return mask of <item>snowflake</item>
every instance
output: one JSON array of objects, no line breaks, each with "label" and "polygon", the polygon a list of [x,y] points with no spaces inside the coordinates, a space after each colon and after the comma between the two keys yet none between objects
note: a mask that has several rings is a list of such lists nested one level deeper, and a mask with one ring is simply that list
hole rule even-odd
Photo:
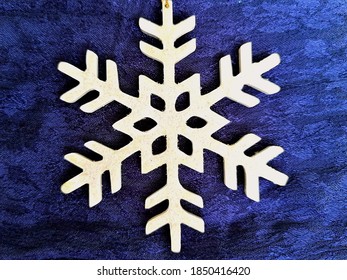
[{"label": "snowflake", "polygon": [[[245,171],[245,195],[255,201],[259,201],[259,177],[264,178],[278,185],[285,185],[288,179],[286,175],[268,166],[268,162],[283,152],[282,147],[270,146],[252,156],[247,156],[244,152],[262,139],[254,134],[247,134],[234,144],[228,145],[214,139],[211,135],[227,124],[228,120],[211,110],[211,106],[225,97],[247,107],[254,107],[259,103],[259,99],[241,90],[246,85],[266,94],[274,94],[281,90],[278,86],[263,78],[262,74],[277,66],[280,62],[279,54],[273,54],[256,63],[252,62],[252,52],[251,43],[243,44],[239,50],[240,74],[233,75],[231,56],[224,56],[220,61],[220,86],[207,94],[202,95],[200,89],[200,77],[197,73],[180,83],[175,83],[175,64],[196,50],[196,42],[194,38],[176,49],[174,45],[176,40],[195,28],[195,15],[177,24],[173,24],[172,0],[167,5],[162,1],[163,24],[160,26],[140,17],[139,23],[141,31],[160,40],[164,47],[160,49],[141,41],[140,48],[144,55],[163,63],[164,81],[160,84],[143,75],[139,75],[139,97],[134,97],[121,91],[118,80],[117,65],[112,60],[107,60],[107,77],[105,81],[98,79],[98,56],[88,49],[86,56],[86,70],[83,71],[65,62],[60,62],[57,69],[81,83],[61,96],[62,101],[73,103],[94,89],[100,93],[97,98],[81,106],[82,111],[92,113],[115,100],[131,109],[131,113],[114,124],[114,128],[127,134],[132,138],[131,142],[116,151],[95,141],[85,143],[86,147],[102,156],[101,161],[92,161],[76,152],[65,155],[66,160],[81,168],[82,172],[62,185],[62,192],[67,194],[87,184],[89,188],[89,206],[92,207],[102,201],[102,174],[106,171],[110,172],[111,192],[115,193],[121,189],[121,166],[123,161],[136,152],[141,151],[141,173],[147,173],[166,164],[167,176],[167,184],[148,197],[145,202],[145,208],[149,209],[166,200],[170,203],[167,210],[149,220],[146,226],[146,234],[149,234],[169,223],[171,239],[171,250],[178,253],[181,248],[181,223],[201,232],[204,232],[204,221],[199,217],[185,210],[179,201],[184,200],[202,208],[204,203],[200,196],[185,189],[180,183],[178,171],[181,164],[200,172],[204,172],[203,151],[207,149],[220,155],[224,161],[224,181],[226,186],[233,190],[237,190],[237,166],[242,166]],[[181,134],[193,143],[193,151],[189,156],[178,148],[178,138]],[[177,110],[175,104],[180,95],[189,92],[190,105],[183,110]],[[152,143],[161,137],[166,137],[166,150],[158,154],[152,152]],[[138,123],[151,120],[153,125],[145,129],[139,129]],[[159,108],[151,103],[155,97],[159,99],[165,108]],[[199,126],[192,125],[194,118],[202,121]]]}]

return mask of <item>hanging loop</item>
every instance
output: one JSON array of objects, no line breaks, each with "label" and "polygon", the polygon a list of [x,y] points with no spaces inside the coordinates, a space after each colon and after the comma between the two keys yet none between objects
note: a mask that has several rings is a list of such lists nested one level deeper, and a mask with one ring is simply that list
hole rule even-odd
[{"label": "hanging loop", "polygon": [[169,8],[169,0],[165,0],[165,7],[168,8]]}]

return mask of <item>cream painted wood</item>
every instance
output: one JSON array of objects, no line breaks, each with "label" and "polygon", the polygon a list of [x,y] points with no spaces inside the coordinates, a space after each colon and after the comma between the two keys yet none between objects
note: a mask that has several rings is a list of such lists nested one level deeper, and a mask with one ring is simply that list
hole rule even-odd
[{"label": "cream painted wood", "polygon": [[[66,154],[65,159],[82,169],[81,173],[63,184],[62,191],[67,194],[87,184],[89,188],[89,204],[91,208],[102,200],[101,176],[106,171],[110,172],[112,194],[121,189],[121,172],[122,162],[137,151],[141,151],[141,172],[147,173],[165,164],[167,169],[167,184],[147,198],[145,204],[147,210],[167,199],[169,203],[167,210],[149,220],[146,226],[146,234],[150,234],[165,225],[169,224],[171,239],[171,250],[179,253],[181,249],[181,225],[184,224],[200,232],[204,232],[204,222],[201,218],[186,211],[181,205],[181,199],[202,208],[204,203],[201,197],[185,189],[179,181],[179,165],[185,165],[199,172],[204,172],[203,152],[207,149],[221,155],[224,160],[224,179],[226,186],[233,190],[237,190],[237,166],[243,166],[245,173],[245,193],[251,199],[259,202],[259,177],[264,178],[282,186],[286,184],[288,176],[268,166],[268,162],[283,152],[281,147],[271,146],[252,156],[246,156],[244,152],[262,139],[254,134],[248,134],[232,145],[223,144],[210,136],[230,122],[209,108],[223,98],[228,98],[247,107],[254,107],[259,103],[259,99],[243,91],[243,87],[247,85],[267,94],[274,94],[281,90],[278,86],[263,78],[262,74],[277,66],[280,62],[279,54],[273,54],[258,62],[253,62],[251,42],[242,45],[239,51],[240,74],[234,76],[230,56],[224,56],[220,61],[220,86],[208,94],[200,95],[200,74],[195,74],[181,83],[175,82],[175,64],[196,50],[196,40],[192,39],[178,48],[173,45],[176,40],[195,28],[195,16],[173,25],[173,8],[172,1],[163,0],[162,12],[164,25],[160,26],[140,17],[139,23],[141,30],[145,33],[160,40],[164,46],[162,50],[144,42],[140,42],[140,49],[147,56],[163,64],[164,80],[162,84],[158,83],[143,75],[139,76],[139,97],[133,97],[121,91],[118,80],[117,65],[114,61],[107,60],[107,80],[103,81],[98,78],[98,56],[91,51],[87,51],[86,60],[86,70],[81,70],[63,61],[57,66],[60,71],[80,82],[79,85],[61,96],[62,100],[69,103],[75,102],[92,90],[98,90],[99,96],[81,107],[84,112],[91,113],[114,101],[118,102],[130,108],[132,112],[112,126],[132,137],[132,142],[118,150],[114,150],[100,143],[93,141],[85,143],[86,147],[102,156],[102,160],[96,162],[76,153]],[[193,144],[193,153],[189,156],[178,149],[178,134],[188,138]],[[184,92],[189,92],[190,106],[179,113],[175,108],[176,99]],[[152,143],[161,136],[166,136],[166,152],[153,156]],[[141,131],[133,127],[135,123],[149,117],[158,124],[148,131]],[[153,94],[165,101],[165,111],[160,111],[150,106],[151,98]],[[208,122],[201,128],[192,128],[187,125],[187,121],[195,115]]]}]

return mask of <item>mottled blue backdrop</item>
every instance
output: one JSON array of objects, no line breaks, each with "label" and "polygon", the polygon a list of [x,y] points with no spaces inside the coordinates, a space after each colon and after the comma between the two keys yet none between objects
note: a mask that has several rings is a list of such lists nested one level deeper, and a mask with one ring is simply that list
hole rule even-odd
[{"label": "mottled blue backdrop", "polygon": [[100,59],[101,76],[105,76],[105,59],[113,59],[118,62],[121,88],[132,95],[138,91],[138,75],[144,74],[158,81],[162,80],[161,65],[143,55],[139,49],[139,40],[154,41],[140,32],[137,21],[141,16],[160,24],[160,0],[48,0],[28,1],[12,0],[0,2],[0,258],[5,259],[347,259],[347,253],[347,169],[346,165],[347,147],[347,2],[343,0],[266,0],[203,0],[175,1],[175,20],[179,21],[191,15],[197,15],[197,28],[181,41],[197,37],[197,51],[179,64],[177,78],[181,81],[194,73],[201,73],[204,94],[218,86],[218,60],[225,55],[230,53],[235,61],[238,48],[245,42],[252,41],[255,59],[260,59],[276,51],[283,58],[280,65],[266,75],[282,87],[282,91],[274,96],[259,95],[262,104],[250,109],[229,101],[222,101],[213,108],[232,121],[215,136],[225,142],[233,143],[246,133],[255,133],[264,139],[259,149],[271,144],[282,146],[286,151],[271,164],[291,177],[286,187],[279,187],[261,179],[261,200],[258,204],[245,197],[242,188],[233,192],[223,184],[222,159],[211,152],[205,151],[205,173],[201,174],[184,167],[180,169],[181,181],[189,189],[200,194],[204,198],[205,206],[202,210],[190,207],[193,212],[204,217],[207,231],[203,235],[184,226],[181,254],[171,253],[168,228],[163,228],[148,236],[144,235],[146,221],[161,209],[144,210],[145,197],[161,187],[165,180],[165,169],[161,168],[146,175],[141,175],[139,154],[135,154],[125,161],[123,169],[123,189],[113,196],[109,193],[109,184],[105,179],[103,202],[89,210],[86,188],[64,196],[60,191],[60,185],[80,171],[63,159],[64,153],[75,152],[91,155],[82,145],[89,140],[96,140],[115,148],[122,146],[127,140],[126,136],[112,129],[111,124],[126,115],[128,110],[115,102],[91,115],[79,111],[80,102],[71,105],[60,101],[59,96],[77,83],[57,70],[58,61],[67,61],[83,68],[87,48],[97,53]]}]

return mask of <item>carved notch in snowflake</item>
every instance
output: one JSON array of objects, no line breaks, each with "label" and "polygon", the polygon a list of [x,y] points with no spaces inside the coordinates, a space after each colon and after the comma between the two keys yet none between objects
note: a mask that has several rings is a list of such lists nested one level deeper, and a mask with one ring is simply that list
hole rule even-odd
[{"label": "carved notch in snowflake", "polygon": [[[114,61],[107,60],[107,78],[105,82],[98,78],[98,56],[91,51],[87,51],[86,60],[86,70],[83,71],[65,62],[59,63],[58,69],[81,83],[61,96],[62,100],[69,103],[75,102],[94,89],[99,92],[99,97],[80,107],[84,112],[91,113],[115,100],[131,109],[131,113],[112,126],[132,137],[132,141],[121,149],[115,150],[94,141],[86,142],[86,147],[102,156],[102,160],[96,162],[76,153],[66,154],[65,159],[82,169],[81,173],[63,184],[62,191],[67,194],[87,184],[89,188],[89,204],[91,208],[102,200],[102,189],[101,182],[102,174],[106,171],[110,172],[112,194],[121,189],[121,165],[126,158],[138,151],[141,151],[141,173],[147,173],[165,164],[167,169],[167,184],[146,199],[145,208],[149,209],[165,200],[169,202],[167,210],[149,220],[146,226],[146,234],[150,234],[166,224],[170,226],[171,246],[172,252],[181,252],[181,223],[204,233],[204,221],[199,217],[185,210],[181,205],[181,199],[202,208],[204,203],[201,197],[185,189],[180,183],[178,171],[180,163],[199,172],[204,172],[203,151],[207,149],[220,155],[224,160],[224,183],[232,190],[237,190],[237,166],[242,166],[245,171],[245,193],[252,200],[259,201],[259,178],[261,177],[281,186],[285,185],[288,179],[286,175],[268,166],[268,162],[283,152],[281,147],[271,146],[250,157],[244,152],[262,139],[254,134],[248,134],[232,145],[223,144],[210,136],[230,122],[209,108],[224,97],[248,107],[254,107],[259,103],[259,99],[241,90],[246,85],[266,94],[274,94],[280,91],[278,86],[263,78],[262,74],[277,66],[280,62],[279,54],[273,54],[256,63],[252,61],[252,52],[251,43],[243,44],[239,50],[240,73],[234,76],[230,56],[223,57],[220,61],[220,86],[206,95],[200,95],[200,74],[195,74],[181,83],[175,83],[175,64],[196,50],[196,42],[194,38],[178,48],[173,45],[176,40],[195,28],[195,16],[173,25],[173,6],[170,0],[168,6],[162,1],[163,24],[160,26],[140,17],[139,23],[141,31],[162,41],[163,48],[159,49],[144,42],[140,42],[140,49],[145,55],[163,63],[164,82],[160,84],[145,76],[139,76],[139,97],[133,97],[121,91],[118,80],[117,65]],[[178,139],[181,135],[185,137],[193,143],[193,151],[190,156],[178,149]],[[183,92],[189,94],[190,106],[182,110],[177,110],[175,106],[177,100]],[[152,147],[153,142],[162,137],[166,137],[166,150],[158,154],[153,154]],[[159,110],[151,105],[151,101],[154,97],[159,98],[165,106],[165,110]],[[138,129],[137,123],[149,118],[153,125],[146,129]],[[193,117],[204,120],[198,128],[189,124]]]}]

